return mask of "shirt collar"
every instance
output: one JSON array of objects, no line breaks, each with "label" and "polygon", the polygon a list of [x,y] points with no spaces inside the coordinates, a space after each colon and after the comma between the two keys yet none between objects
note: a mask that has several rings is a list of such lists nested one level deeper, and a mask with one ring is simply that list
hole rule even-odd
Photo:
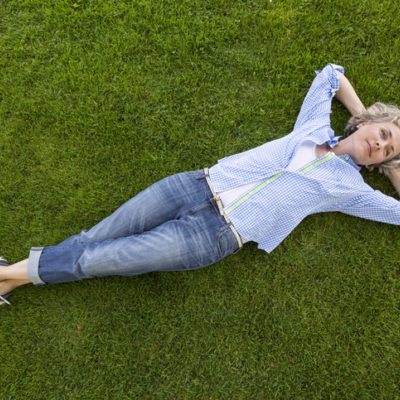
[{"label": "shirt collar", "polygon": [[347,154],[343,154],[339,156],[337,156],[341,159],[351,165],[358,171],[362,170],[361,169],[361,167],[355,163],[354,162],[351,157],[351,156]]},{"label": "shirt collar", "polygon": [[328,140],[327,142],[330,147],[333,148],[337,145],[341,137],[342,136],[334,136],[334,137]]},{"label": "shirt collar", "polygon": [[348,160],[349,164],[351,164],[355,169],[356,167],[357,171],[360,171],[362,167],[361,167],[355,163],[354,162],[350,156],[349,157],[349,162]]}]

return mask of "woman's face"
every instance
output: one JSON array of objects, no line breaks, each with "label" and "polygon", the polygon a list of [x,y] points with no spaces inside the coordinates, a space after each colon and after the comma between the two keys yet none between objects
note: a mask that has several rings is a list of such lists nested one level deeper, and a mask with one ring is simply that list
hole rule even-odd
[{"label": "woman's face", "polygon": [[342,141],[349,139],[348,144],[347,142],[349,152],[348,153],[356,164],[369,166],[368,165],[380,163],[391,159],[400,153],[400,127],[391,122],[381,122],[375,123],[369,122],[365,122],[358,125],[358,130]]}]

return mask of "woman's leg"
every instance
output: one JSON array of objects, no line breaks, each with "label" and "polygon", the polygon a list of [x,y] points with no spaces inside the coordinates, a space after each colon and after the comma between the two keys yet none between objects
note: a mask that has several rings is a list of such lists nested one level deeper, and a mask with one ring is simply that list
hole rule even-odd
[{"label": "woman's leg", "polygon": [[[214,250],[214,254],[210,256],[209,251],[198,245],[200,239],[181,228],[189,226],[190,216],[198,204],[210,198],[211,194],[204,179],[203,170],[174,175],[156,183],[126,203],[113,214],[87,232],[83,232],[68,239],[58,245],[45,248],[43,254],[36,253],[37,271],[41,263],[40,270],[49,277],[48,282],[53,283],[115,274],[124,275],[135,275],[155,270],[169,270],[197,268],[214,263],[237,249],[235,240],[228,246],[228,250],[223,250],[230,231],[229,227],[222,227],[224,235],[220,231],[214,239],[206,239]],[[0,281],[4,287],[18,286],[33,281],[27,272],[29,262],[25,261],[0,270]],[[193,254],[194,249],[201,247],[203,253]],[[169,220],[181,220],[178,222],[165,223]],[[69,260],[65,265],[62,261],[63,258]],[[139,235],[149,231],[153,234]],[[0,294],[5,292],[0,286]],[[222,217],[216,212],[219,219]]]},{"label": "woman's leg", "polygon": [[99,241],[118,238],[141,233],[148,231],[162,224],[167,221],[175,219],[183,211],[208,198],[204,186],[204,170],[198,170],[176,174],[165,178],[153,184],[122,205],[112,214],[100,222],[88,231],[84,231],[65,240],[62,244],[80,243],[84,242]]},{"label": "woman's leg", "polygon": [[[160,180],[141,192],[118,208],[115,212],[88,231],[84,231],[65,240],[59,244],[65,246],[93,241],[100,241],[137,234],[151,229],[175,217],[185,209],[207,198],[203,182],[204,174],[203,170],[198,170],[176,174]],[[23,284],[30,283],[40,284],[40,279],[33,279],[28,275],[29,265],[29,258],[8,267],[0,267],[0,295],[6,293],[14,288]],[[41,249],[31,249],[30,261],[31,265],[36,263],[40,257]]]},{"label": "woman's leg", "polygon": [[[131,276],[154,271],[170,271],[194,269],[213,264],[224,257],[237,251],[238,247],[236,239],[229,226],[219,214],[212,203],[206,201],[182,213],[177,220],[168,221],[150,231],[112,240],[81,243],[67,246],[61,245],[46,247],[43,252],[40,259],[40,277],[47,283],[58,283],[111,275]],[[0,294],[9,291],[22,284],[28,283],[26,274],[27,260],[6,268],[10,270],[7,276],[4,269],[2,273],[6,279],[0,287]],[[14,281],[8,280],[12,276]]]},{"label": "woman's leg", "polygon": [[59,283],[112,275],[132,276],[154,271],[171,271],[195,269],[213,264],[238,249],[237,241],[229,227],[220,215],[215,211],[214,207],[208,200],[186,211],[176,219],[164,223],[149,231],[138,234],[110,240],[79,243],[69,246],[58,245],[45,248],[40,259],[40,277],[46,283]]}]

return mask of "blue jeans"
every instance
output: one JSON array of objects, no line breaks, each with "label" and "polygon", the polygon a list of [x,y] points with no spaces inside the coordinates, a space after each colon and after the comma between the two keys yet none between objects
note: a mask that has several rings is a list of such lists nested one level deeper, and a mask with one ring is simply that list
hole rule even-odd
[{"label": "blue jeans", "polygon": [[239,246],[230,226],[219,212],[205,178],[204,170],[198,170],[176,174],[163,179],[144,190],[124,204],[111,215],[89,230],[73,236],[55,246],[31,249],[28,264],[28,276],[35,285],[44,285],[112,275],[132,276],[154,271],[175,271],[195,269],[210,265],[237,251]]}]

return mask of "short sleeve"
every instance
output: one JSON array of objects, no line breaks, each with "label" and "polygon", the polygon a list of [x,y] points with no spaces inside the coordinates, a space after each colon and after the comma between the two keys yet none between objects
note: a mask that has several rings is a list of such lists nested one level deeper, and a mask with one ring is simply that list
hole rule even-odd
[{"label": "short sleeve", "polygon": [[342,66],[330,63],[326,65],[322,71],[316,71],[317,76],[315,78],[304,100],[294,128],[295,130],[304,124],[318,120],[318,124],[322,126],[330,124],[331,103],[336,91],[339,89],[339,79],[336,72],[337,70],[344,74],[344,69]]}]

